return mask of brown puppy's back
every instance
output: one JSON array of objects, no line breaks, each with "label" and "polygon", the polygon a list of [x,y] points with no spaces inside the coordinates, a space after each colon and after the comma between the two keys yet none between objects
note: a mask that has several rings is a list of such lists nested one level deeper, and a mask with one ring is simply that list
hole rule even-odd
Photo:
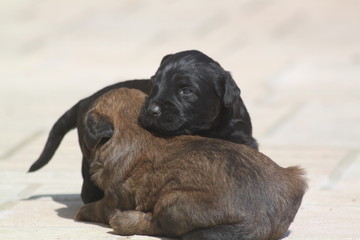
[{"label": "brown puppy's back", "polygon": [[[85,205],[79,212],[77,219],[108,223],[111,216],[110,223],[117,233],[125,235],[139,234],[173,236],[182,236],[189,239],[210,239],[215,236],[225,236],[217,239],[278,239],[284,234],[293,220],[299,207],[306,188],[306,183],[303,178],[303,171],[297,167],[283,168],[264,155],[249,147],[221,140],[190,136],[181,136],[169,138],[156,137],[138,125],[137,118],[145,95],[135,90],[121,89],[109,92],[96,101],[87,115],[84,123],[92,133],[107,128],[110,123],[115,130],[114,135],[105,141],[89,141],[94,134],[86,135],[82,141],[93,148],[89,155],[92,178],[105,193],[104,199],[94,204]],[[114,210],[122,210],[114,215]]]}]

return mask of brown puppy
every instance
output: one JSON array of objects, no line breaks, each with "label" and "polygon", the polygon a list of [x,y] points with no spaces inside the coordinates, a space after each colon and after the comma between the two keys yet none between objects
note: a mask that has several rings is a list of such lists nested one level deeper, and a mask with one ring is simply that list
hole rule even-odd
[{"label": "brown puppy", "polygon": [[108,92],[94,102],[84,119],[85,130],[84,139],[79,139],[84,153],[89,160],[91,176],[95,183],[105,192],[104,199],[83,206],[76,215],[77,220],[110,224],[116,233],[123,235],[148,235],[178,237],[197,240],[206,239],[278,239],[282,237],[295,217],[307,186],[302,170],[297,167],[282,168],[267,157],[250,147],[222,140],[193,136],[181,136],[165,138],[159,138],[140,127],[137,119],[146,95],[138,91],[123,88]]}]

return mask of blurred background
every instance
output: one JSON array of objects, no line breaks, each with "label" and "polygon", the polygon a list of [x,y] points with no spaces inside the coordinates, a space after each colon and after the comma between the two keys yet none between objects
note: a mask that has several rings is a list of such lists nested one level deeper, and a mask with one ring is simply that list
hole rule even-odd
[{"label": "blurred background", "polygon": [[[356,225],[359,221],[360,209],[360,0],[304,0],[300,1],[278,0],[230,0],[224,1],[202,0],[193,1],[187,0],[70,0],[0,0],[0,214],[0,231],[4,231],[6,223],[1,224],[1,211],[12,211],[16,220],[17,205],[36,204],[36,202],[24,203],[16,201],[34,194],[78,192],[81,184],[80,168],[81,158],[75,131],[66,137],[53,161],[40,172],[30,175],[23,174],[40,153],[50,128],[59,116],[79,100],[112,83],[132,79],[149,78],[154,74],[163,56],[180,51],[192,49],[200,50],[220,63],[223,68],[231,72],[242,92],[242,97],[252,117],[254,135],[260,145],[260,150],[283,166],[301,165],[308,171],[310,188],[289,237],[295,239],[315,239],[320,235],[326,239],[350,239],[360,238],[360,233]],[[50,183],[58,187],[47,187],[45,183]],[[9,219],[6,224],[16,224]]]}]

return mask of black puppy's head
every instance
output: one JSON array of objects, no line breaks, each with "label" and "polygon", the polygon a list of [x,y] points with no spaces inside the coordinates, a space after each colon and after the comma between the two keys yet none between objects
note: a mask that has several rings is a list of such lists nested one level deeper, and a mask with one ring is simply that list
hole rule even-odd
[{"label": "black puppy's head", "polygon": [[198,51],[192,50],[165,56],[162,60],[159,68],[156,73],[151,79],[153,87],[141,110],[140,121],[143,127],[158,133],[173,135],[182,134],[192,134],[213,128],[219,120],[221,111],[225,108],[230,108],[239,96],[240,91],[229,72],[225,71],[220,65],[209,57]]}]

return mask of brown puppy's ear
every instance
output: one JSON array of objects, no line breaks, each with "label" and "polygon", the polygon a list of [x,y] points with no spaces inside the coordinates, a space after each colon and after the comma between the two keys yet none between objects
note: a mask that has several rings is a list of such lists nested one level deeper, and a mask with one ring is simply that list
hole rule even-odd
[{"label": "brown puppy's ear", "polygon": [[94,149],[96,147],[100,144],[103,144],[107,142],[113,136],[114,132],[114,128],[113,124],[111,120],[108,116],[101,114],[95,111],[92,111],[87,114],[86,118],[85,129],[85,142],[86,146],[90,149]]},{"label": "brown puppy's ear", "polygon": [[225,78],[224,82],[225,86],[224,87],[223,98],[224,106],[228,108],[232,106],[232,105],[240,95],[240,90],[235,82],[232,77],[230,73],[230,72],[225,71]]}]

